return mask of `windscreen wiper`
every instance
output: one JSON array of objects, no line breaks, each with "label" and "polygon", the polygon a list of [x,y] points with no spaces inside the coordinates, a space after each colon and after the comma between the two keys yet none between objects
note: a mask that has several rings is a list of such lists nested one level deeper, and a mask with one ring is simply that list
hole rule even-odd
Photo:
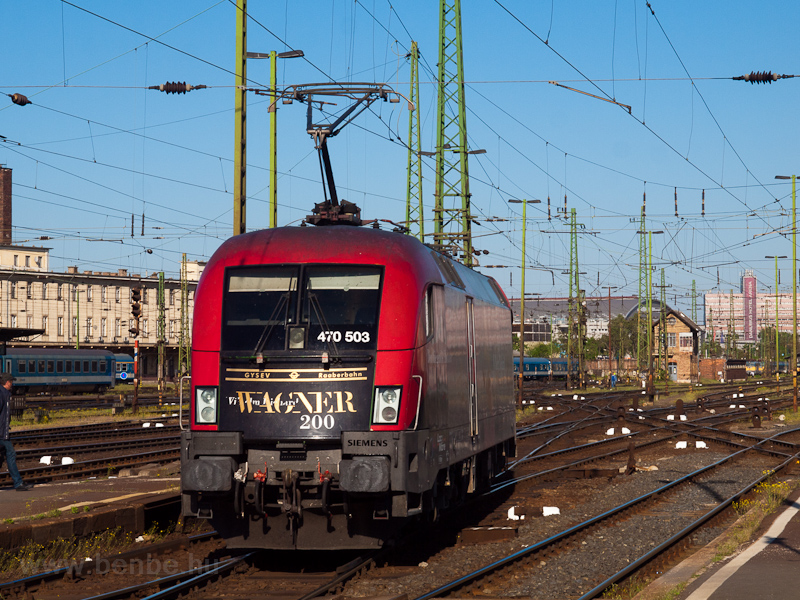
[{"label": "windscreen wiper", "polygon": [[263,349],[270,338],[275,328],[277,322],[276,317],[281,309],[284,308],[284,312],[282,324],[285,325],[288,311],[288,304],[289,292],[281,295],[280,299],[276,305],[257,343],[253,353],[257,355],[262,352]]},{"label": "windscreen wiper", "polygon": [[[323,312],[316,295],[309,292],[308,296],[309,304],[313,309],[320,324],[323,332],[327,331],[331,331],[324,316]],[[329,356],[338,360],[339,356],[338,350],[332,336],[323,336],[325,339]]]}]

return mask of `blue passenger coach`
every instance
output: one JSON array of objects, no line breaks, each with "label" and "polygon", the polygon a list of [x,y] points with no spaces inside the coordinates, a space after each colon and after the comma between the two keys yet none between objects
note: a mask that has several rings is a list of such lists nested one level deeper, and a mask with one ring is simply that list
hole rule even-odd
[{"label": "blue passenger coach", "polygon": [[3,373],[11,373],[14,378],[13,390],[18,393],[104,391],[115,386],[116,362],[114,354],[101,350],[45,349],[10,348],[2,358]]},{"label": "blue passenger coach", "polygon": [[[523,377],[527,380],[549,378],[551,374],[551,361],[546,358],[542,358],[524,357]],[[514,372],[517,376],[519,372],[519,356],[514,356]]]},{"label": "blue passenger coach", "polygon": [[134,360],[130,355],[118,353],[114,355],[116,362],[116,383],[133,383],[134,379]]}]

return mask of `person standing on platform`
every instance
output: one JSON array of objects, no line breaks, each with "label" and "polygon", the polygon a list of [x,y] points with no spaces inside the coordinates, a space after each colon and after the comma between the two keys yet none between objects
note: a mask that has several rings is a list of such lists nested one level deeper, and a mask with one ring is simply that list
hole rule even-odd
[{"label": "person standing on platform", "polygon": [[0,374],[0,467],[2,467],[4,458],[8,466],[8,470],[13,480],[14,488],[18,491],[29,491],[33,486],[29,484],[25,484],[18,470],[16,463],[16,452],[10,439],[11,395],[12,383],[14,378],[9,374]]}]

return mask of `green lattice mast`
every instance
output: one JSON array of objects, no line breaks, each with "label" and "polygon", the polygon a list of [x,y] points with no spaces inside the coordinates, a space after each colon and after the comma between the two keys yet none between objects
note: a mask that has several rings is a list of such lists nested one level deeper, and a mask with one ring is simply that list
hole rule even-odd
[{"label": "green lattice mast", "polygon": [[473,267],[467,137],[460,0],[440,0],[440,20],[439,37],[436,166],[436,180],[434,218],[435,222],[434,243],[436,247],[462,260],[466,266]]},{"label": "green lattice mast", "polygon": [[580,278],[578,254],[576,209],[572,208],[570,216],[570,265],[569,292],[568,355],[568,373],[567,380],[570,388],[572,383],[572,362],[577,359],[579,376],[579,385],[583,385],[583,326],[584,322],[583,309],[583,299],[580,284]]},{"label": "green lattice mast", "polygon": [[409,112],[408,157],[408,170],[406,220],[409,235],[417,237],[420,241],[424,241],[424,226],[422,184],[422,169],[420,131],[419,86],[418,60],[419,56],[417,43],[412,41],[410,56],[411,79],[409,99],[413,108]]},{"label": "green lattice mast", "polygon": [[645,217],[645,210],[643,206],[641,210],[639,232],[639,283],[638,300],[637,323],[637,364],[640,371],[646,367],[645,359],[647,339],[646,323],[642,315],[643,303],[644,301],[646,306],[648,279],[647,256],[647,245]]}]

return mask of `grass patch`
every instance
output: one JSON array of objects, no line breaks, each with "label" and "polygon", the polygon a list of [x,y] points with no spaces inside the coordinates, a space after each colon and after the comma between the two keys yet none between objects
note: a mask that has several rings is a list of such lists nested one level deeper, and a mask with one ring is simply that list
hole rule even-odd
[{"label": "grass patch", "polygon": [[601,598],[609,600],[626,600],[632,598],[641,591],[648,585],[648,581],[640,578],[635,575],[626,580],[621,584],[613,584],[603,592]]},{"label": "grass patch", "polygon": [[84,425],[91,423],[128,421],[134,418],[157,418],[164,414],[170,415],[178,412],[178,406],[165,406],[160,407],[156,406],[139,406],[137,414],[133,415],[129,406],[123,414],[113,415],[111,407],[105,408],[67,409],[54,409],[49,411],[46,419],[36,419],[36,408],[26,409],[20,419],[11,419],[11,428],[17,431],[27,431],[43,429],[54,426]]},{"label": "grass patch", "polygon": [[783,411],[779,412],[773,415],[773,419],[777,419],[779,415],[782,415],[785,419],[781,422],[789,426],[795,426],[795,427],[800,425],[800,411],[796,412],[790,409]]},{"label": "grass patch", "polygon": [[[29,542],[23,547],[12,550],[0,550],[0,574],[7,579],[13,579],[66,566],[72,561],[77,561],[89,557],[106,556],[117,552],[133,543],[138,536],[133,533],[125,532],[120,528],[106,530],[85,538],[60,538],[44,544]],[[176,530],[179,523],[172,523],[163,527],[157,524],[151,527],[143,536],[148,543],[155,543],[161,541]]]},{"label": "grass patch", "polygon": [[731,555],[742,545],[751,541],[765,517],[773,513],[777,510],[792,491],[798,487],[798,481],[784,481],[776,482],[771,480],[772,471],[764,473],[770,476],[755,487],[751,498],[744,498],[733,502],[732,506],[740,518],[733,527],[725,541],[717,547],[713,561],[718,562]]}]

